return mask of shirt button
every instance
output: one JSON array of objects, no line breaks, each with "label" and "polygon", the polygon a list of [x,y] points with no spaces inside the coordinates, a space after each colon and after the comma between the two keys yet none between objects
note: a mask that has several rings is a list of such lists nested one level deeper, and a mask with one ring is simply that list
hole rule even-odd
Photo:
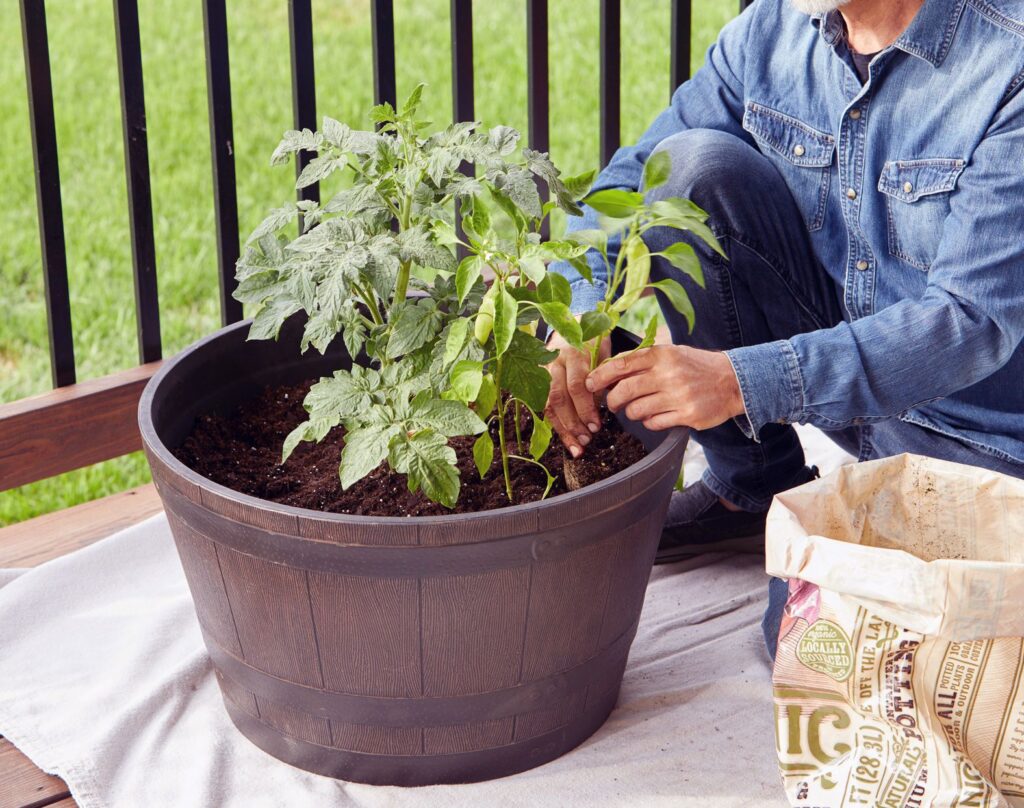
[{"label": "shirt button", "polygon": [[859,120],[862,114],[860,109],[855,108],[850,111],[849,116],[852,120]]},{"label": "shirt button", "polygon": [[805,153],[805,146],[798,144],[793,147],[793,153],[798,157],[802,157]]},{"label": "shirt button", "polygon": [[852,188],[848,188],[846,192],[846,196],[851,200],[855,200],[857,198],[857,194],[856,190]]},{"label": "shirt button", "polygon": [[869,267],[868,261],[861,259],[856,264],[856,269],[862,271],[866,271]]},{"label": "shirt button", "polygon": [[912,183],[908,181],[903,185],[903,189],[904,193],[909,194],[913,191],[914,187]]}]

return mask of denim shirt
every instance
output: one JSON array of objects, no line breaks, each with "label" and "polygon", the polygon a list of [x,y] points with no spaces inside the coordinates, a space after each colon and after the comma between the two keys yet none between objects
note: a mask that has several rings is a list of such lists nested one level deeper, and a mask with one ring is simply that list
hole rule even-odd
[{"label": "denim shirt", "polygon": [[[768,423],[810,423],[829,430],[895,417],[949,435],[1003,459],[1024,463],[1024,111],[1024,0],[927,0],[904,34],[872,60],[868,82],[862,84],[854,69],[838,11],[816,19],[797,12],[784,0],[760,0],[724,28],[701,70],[674,93],[671,106],[658,117],[636,145],[619,149],[594,187],[639,189],[644,161],[660,141],[685,129],[708,128],[735,133],[776,164],[802,211],[818,258],[841,290],[846,316],[836,327],[727,352],[736,371],[747,412],[740,425],[753,438]],[[554,267],[571,281],[576,312],[592,308],[604,291],[604,263],[590,253],[595,287],[564,263]],[[597,227],[597,214],[570,219],[570,230]]]}]

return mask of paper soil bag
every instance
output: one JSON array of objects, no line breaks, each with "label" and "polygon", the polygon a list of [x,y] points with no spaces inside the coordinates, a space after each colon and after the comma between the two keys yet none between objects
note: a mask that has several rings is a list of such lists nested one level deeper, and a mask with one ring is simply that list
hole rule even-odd
[{"label": "paper soil bag", "polygon": [[845,808],[849,806],[1024,807],[1024,481],[985,470],[909,455],[844,467],[827,477],[778,495],[767,518],[767,572],[790,581],[773,678],[779,763],[790,804],[804,808]]}]

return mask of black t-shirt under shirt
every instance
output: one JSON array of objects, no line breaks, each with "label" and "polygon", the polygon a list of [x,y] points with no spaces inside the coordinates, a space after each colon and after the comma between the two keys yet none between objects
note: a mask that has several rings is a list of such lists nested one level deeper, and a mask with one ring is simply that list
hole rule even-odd
[{"label": "black t-shirt under shirt", "polygon": [[862,54],[856,51],[848,44],[848,46],[853,62],[862,83],[866,83],[869,77],[869,65],[871,61],[878,53],[866,54]]}]

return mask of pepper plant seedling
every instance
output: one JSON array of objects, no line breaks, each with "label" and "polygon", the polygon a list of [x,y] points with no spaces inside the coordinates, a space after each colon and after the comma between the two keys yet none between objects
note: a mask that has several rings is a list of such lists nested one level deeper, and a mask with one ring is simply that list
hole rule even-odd
[{"label": "pepper plant seedling", "polygon": [[[643,193],[616,189],[595,191],[581,200],[601,215],[601,229],[575,231],[567,235],[568,240],[597,251],[603,260],[606,271],[605,295],[593,311],[584,313],[580,320],[582,345],[574,346],[588,351],[592,370],[598,366],[600,345],[618,323],[621,315],[637,304],[644,292],[650,288],[662,294],[671,306],[685,317],[691,332],[694,326],[694,310],[686,289],[672,277],[651,282],[651,262],[653,257],[662,257],[704,289],[703,270],[692,246],[682,241],[674,243],[662,251],[651,253],[642,236],[655,227],[667,227],[692,233],[724,258],[725,254],[706,222],[708,214],[689,200],[675,197],[648,203]],[[655,151],[645,164],[643,182],[646,192],[660,187],[668,180],[671,170],[671,158],[666,151]],[[649,347],[654,343],[658,322],[657,314],[648,321],[642,341],[634,351]],[[569,262],[590,282],[594,282],[589,265],[583,257],[572,257]],[[621,235],[620,247],[613,260],[609,257],[608,240],[612,233]]]}]

